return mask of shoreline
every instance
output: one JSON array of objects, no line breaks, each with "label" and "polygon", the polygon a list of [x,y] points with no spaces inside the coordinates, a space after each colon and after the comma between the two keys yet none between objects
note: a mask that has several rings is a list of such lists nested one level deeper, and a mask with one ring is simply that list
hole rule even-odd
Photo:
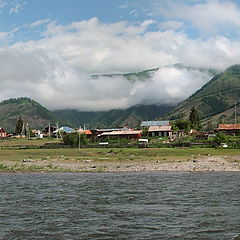
[{"label": "shoreline", "polygon": [[13,161],[1,161],[2,167],[0,173],[59,173],[70,172],[74,173],[83,172],[89,173],[100,172],[106,173],[143,172],[240,172],[240,155],[228,156],[221,155],[223,156],[201,156],[186,160],[183,156],[176,159],[169,158],[165,161],[153,160],[108,160],[107,158],[98,160],[78,160],[59,161],[59,159],[28,161],[13,165]]}]

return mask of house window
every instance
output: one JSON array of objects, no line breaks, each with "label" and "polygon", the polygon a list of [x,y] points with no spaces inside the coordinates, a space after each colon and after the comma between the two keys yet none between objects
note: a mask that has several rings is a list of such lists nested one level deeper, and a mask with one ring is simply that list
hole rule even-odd
[{"label": "house window", "polygon": [[160,131],[158,134],[158,136],[160,136],[161,138],[162,135]]},{"label": "house window", "polygon": [[167,132],[164,132],[164,136],[166,137],[167,136]]},{"label": "house window", "polygon": [[154,137],[155,136],[155,132],[152,132],[152,136]]}]

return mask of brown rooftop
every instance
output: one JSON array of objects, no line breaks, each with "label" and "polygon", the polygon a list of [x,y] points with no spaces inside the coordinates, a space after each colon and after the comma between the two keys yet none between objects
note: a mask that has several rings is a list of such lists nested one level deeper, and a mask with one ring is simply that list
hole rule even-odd
[{"label": "brown rooftop", "polygon": [[240,124],[219,124],[217,130],[240,130]]},{"label": "brown rooftop", "polygon": [[150,126],[148,130],[148,132],[152,132],[159,131],[159,132],[164,131],[172,131],[171,128],[171,126]]}]

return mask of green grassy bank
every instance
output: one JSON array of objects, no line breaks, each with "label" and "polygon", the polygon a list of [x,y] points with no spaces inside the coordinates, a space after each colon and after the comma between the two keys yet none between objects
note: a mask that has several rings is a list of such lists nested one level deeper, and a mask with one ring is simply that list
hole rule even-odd
[{"label": "green grassy bank", "polygon": [[197,158],[209,156],[234,156],[239,155],[239,149],[227,149],[195,148],[177,149],[173,148],[143,149],[137,149],[125,148],[121,149],[101,148],[95,149],[36,149],[0,150],[0,172],[48,172],[57,171],[55,172],[64,171],[84,171],[83,169],[79,169],[79,165],[88,166],[90,163],[94,171],[98,169],[94,169],[94,164],[106,166],[113,164],[120,166],[127,163],[136,162],[140,164],[143,162],[162,162],[191,161]]}]

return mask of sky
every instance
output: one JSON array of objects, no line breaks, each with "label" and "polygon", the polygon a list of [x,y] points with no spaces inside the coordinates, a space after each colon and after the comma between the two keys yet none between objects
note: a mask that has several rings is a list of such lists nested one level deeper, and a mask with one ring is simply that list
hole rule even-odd
[{"label": "sky", "polygon": [[[228,0],[50,0],[0,0],[0,77],[1,85],[0,100],[16,97],[31,97],[51,110],[68,108],[87,111],[122,109],[138,104],[175,104],[191,95],[203,85],[211,79],[212,75],[205,71],[200,71],[196,68],[211,68],[221,71],[234,64],[240,64],[240,1]],[[122,76],[92,78],[92,75],[138,72],[154,68],[159,68],[148,81],[136,81],[130,82]],[[187,66],[195,67],[192,69],[186,68],[180,69],[173,66],[178,63]]]}]

